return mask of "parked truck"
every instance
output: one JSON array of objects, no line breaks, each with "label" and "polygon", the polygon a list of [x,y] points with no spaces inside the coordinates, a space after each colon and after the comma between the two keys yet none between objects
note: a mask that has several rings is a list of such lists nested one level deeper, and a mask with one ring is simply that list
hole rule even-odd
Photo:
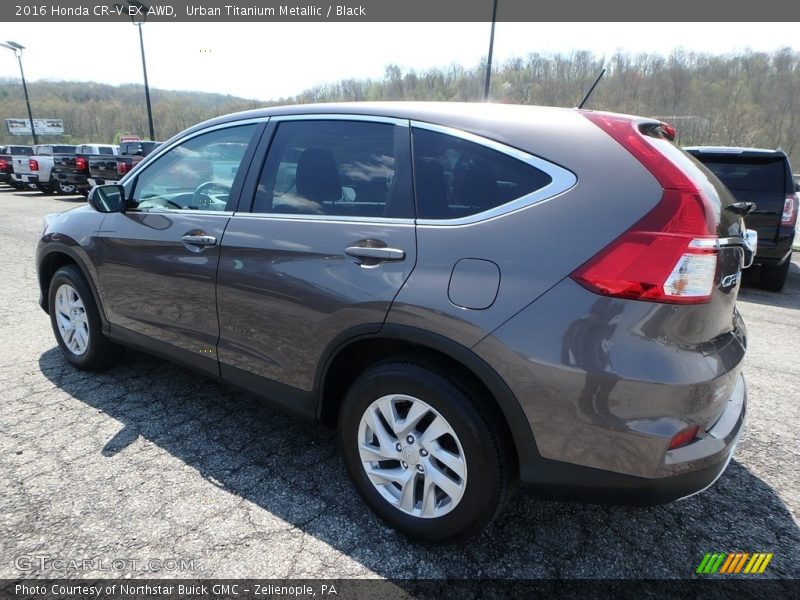
[{"label": "parked truck", "polygon": [[44,193],[54,193],[58,191],[65,193],[73,193],[66,188],[62,192],[62,185],[52,178],[52,173],[55,157],[59,155],[74,155],[76,146],[72,145],[52,144],[41,144],[34,147],[34,153],[30,156],[17,156],[13,158],[13,180],[23,186],[27,186],[34,189],[38,189]]},{"label": "parked truck", "polygon": [[90,187],[107,184],[115,183],[136,166],[146,156],[159,146],[162,142],[148,141],[137,141],[133,142],[124,142],[119,144],[119,155],[111,157],[107,155],[90,157],[88,183]]},{"label": "parked truck", "polygon": [[94,184],[89,182],[90,172],[90,160],[94,158],[111,159],[115,160],[120,148],[115,145],[93,144],[83,144],[76,146],[75,154],[65,154],[54,156],[53,179],[61,193],[70,194],[78,193],[86,195]]},{"label": "parked truck", "polygon": [[13,158],[17,156],[22,157],[33,155],[33,147],[21,145],[8,145],[6,146],[0,146],[0,182],[8,184],[16,188],[21,188],[23,185],[17,182],[13,179]]}]

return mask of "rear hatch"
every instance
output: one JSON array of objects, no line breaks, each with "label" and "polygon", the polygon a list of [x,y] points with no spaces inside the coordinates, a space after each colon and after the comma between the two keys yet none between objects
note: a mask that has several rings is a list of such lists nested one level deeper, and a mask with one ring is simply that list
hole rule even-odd
[{"label": "rear hatch", "polygon": [[735,309],[740,283],[740,270],[753,252],[745,248],[744,236],[745,226],[741,216],[728,208],[737,201],[714,174],[671,141],[675,131],[658,121],[587,111],[585,115],[635,156],[662,185],[664,191],[660,203],[621,236],[575,272],[572,277],[586,287],[604,295],[668,304],[683,305],[685,309],[676,308],[675,337],[690,344],[704,344],[735,330],[738,322]]},{"label": "rear hatch", "polygon": [[787,195],[795,192],[790,168],[786,156],[780,152],[754,152],[750,151],[728,152],[714,152],[698,149],[688,149],[692,154],[720,179],[739,202],[754,202],[757,206],[746,218],[748,226],[758,232],[759,241],[763,243],[774,242],[777,238]]}]

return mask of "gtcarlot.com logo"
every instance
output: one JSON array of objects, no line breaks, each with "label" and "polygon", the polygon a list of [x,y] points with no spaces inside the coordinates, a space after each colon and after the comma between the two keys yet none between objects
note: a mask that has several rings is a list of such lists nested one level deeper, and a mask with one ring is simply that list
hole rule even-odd
[{"label": "gtcarlot.com logo", "polygon": [[74,571],[106,571],[159,572],[192,571],[196,570],[195,559],[169,558],[111,558],[71,559],[38,555],[24,555],[16,558],[14,562],[17,569],[24,572],[41,571],[67,572]]},{"label": "gtcarlot.com logo", "polygon": [[696,570],[696,574],[763,574],[768,565],[773,557],[773,553],[706,553],[700,564]]}]

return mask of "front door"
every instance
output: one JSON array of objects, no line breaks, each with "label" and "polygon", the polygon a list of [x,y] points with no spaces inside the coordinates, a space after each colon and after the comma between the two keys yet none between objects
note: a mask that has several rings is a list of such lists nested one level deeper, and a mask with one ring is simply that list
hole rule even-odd
[{"label": "front door", "polygon": [[248,124],[222,128],[199,134],[172,148],[144,167],[137,177],[125,185],[130,207],[125,212],[106,215],[98,235],[98,274],[106,311],[114,336],[133,344],[145,344],[153,350],[168,354],[211,373],[218,374],[216,346],[219,331],[216,308],[215,284],[221,241],[236,202],[246,166],[245,155],[258,125]]}]

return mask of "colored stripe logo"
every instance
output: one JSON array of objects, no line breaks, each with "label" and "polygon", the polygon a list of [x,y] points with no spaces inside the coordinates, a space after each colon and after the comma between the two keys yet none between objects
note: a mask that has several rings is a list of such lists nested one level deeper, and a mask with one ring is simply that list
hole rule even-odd
[{"label": "colored stripe logo", "polygon": [[773,557],[773,553],[706,553],[696,571],[697,574],[762,574]]}]

